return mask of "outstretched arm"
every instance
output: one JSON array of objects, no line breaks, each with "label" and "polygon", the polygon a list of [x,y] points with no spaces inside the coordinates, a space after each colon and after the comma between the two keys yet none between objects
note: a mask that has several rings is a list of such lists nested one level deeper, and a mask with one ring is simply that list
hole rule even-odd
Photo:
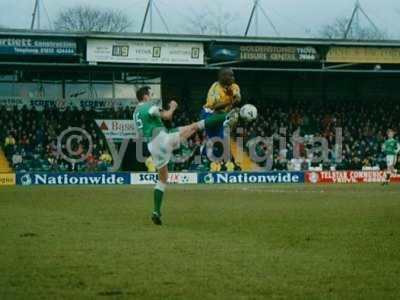
[{"label": "outstretched arm", "polygon": [[223,102],[225,103],[217,103],[213,106],[213,110],[216,111],[224,110],[227,107],[232,105],[232,104],[228,102]]},{"label": "outstretched arm", "polygon": [[172,120],[173,115],[178,106],[177,102],[173,100],[169,103],[169,109],[167,110],[163,110],[160,112],[160,116],[162,120],[168,121]]}]

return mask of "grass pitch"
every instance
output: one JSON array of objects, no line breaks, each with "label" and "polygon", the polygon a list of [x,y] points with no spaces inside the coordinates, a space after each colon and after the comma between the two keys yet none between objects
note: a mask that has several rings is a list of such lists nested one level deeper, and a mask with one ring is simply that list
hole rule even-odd
[{"label": "grass pitch", "polygon": [[172,186],[168,188],[164,210],[164,226],[158,227],[151,224],[149,218],[152,206],[152,189],[145,187],[40,187],[0,188],[0,299],[253,299],[400,299],[400,187],[395,185],[387,187],[376,185],[289,186],[235,185],[231,186]]}]

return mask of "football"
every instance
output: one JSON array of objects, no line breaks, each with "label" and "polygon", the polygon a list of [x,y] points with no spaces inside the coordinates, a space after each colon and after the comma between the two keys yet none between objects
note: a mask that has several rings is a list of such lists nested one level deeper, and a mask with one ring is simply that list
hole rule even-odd
[{"label": "football", "polygon": [[240,110],[240,117],[246,121],[252,121],[256,119],[258,114],[257,109],[254,105],[250,104],[245,104]]}]

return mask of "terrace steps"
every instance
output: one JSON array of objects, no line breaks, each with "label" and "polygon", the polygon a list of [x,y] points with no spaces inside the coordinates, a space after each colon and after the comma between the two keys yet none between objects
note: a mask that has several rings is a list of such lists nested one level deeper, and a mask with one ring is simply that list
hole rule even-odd
[{"label": "terrace steps", "polygon": [[9,163],[2,149],[0,147],[0,173],[11,173],[12,171],[9,165]]},{"label": "terrace steps", "polygon": [[244,149],[238,145],[237,144],[235,140],[231,139],[230,145],[231,147],[231,152],[236,164],[240,165],[242,171],[247,172],[249,172],[260,171],[260,167],[252,161],[247,153]]}]

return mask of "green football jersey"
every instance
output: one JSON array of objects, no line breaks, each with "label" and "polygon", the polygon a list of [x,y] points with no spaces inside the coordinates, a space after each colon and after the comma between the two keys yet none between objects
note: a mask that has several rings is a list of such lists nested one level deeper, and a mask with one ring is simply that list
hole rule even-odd
[{"label": "green football jersey", "polygon": [[139,103],[136,108],[134,112],[133,117],[138,134],[142,137],[148,142],[160,132],[163,131],[167,131],[163,122],[159,115],[154,115],[154,116],[150,114],[150,109],[154,106],[159,109],[159,105],[158,105],[153,101],[149,101],[147,102]]},{"label": "green football jersey", "polygon": [[399,145],[398,141],[393,138],[389,139],[388,139],[384,142],[383,147],[384,153],[387,155],[397,155],[397,154],[399,151]]}]

